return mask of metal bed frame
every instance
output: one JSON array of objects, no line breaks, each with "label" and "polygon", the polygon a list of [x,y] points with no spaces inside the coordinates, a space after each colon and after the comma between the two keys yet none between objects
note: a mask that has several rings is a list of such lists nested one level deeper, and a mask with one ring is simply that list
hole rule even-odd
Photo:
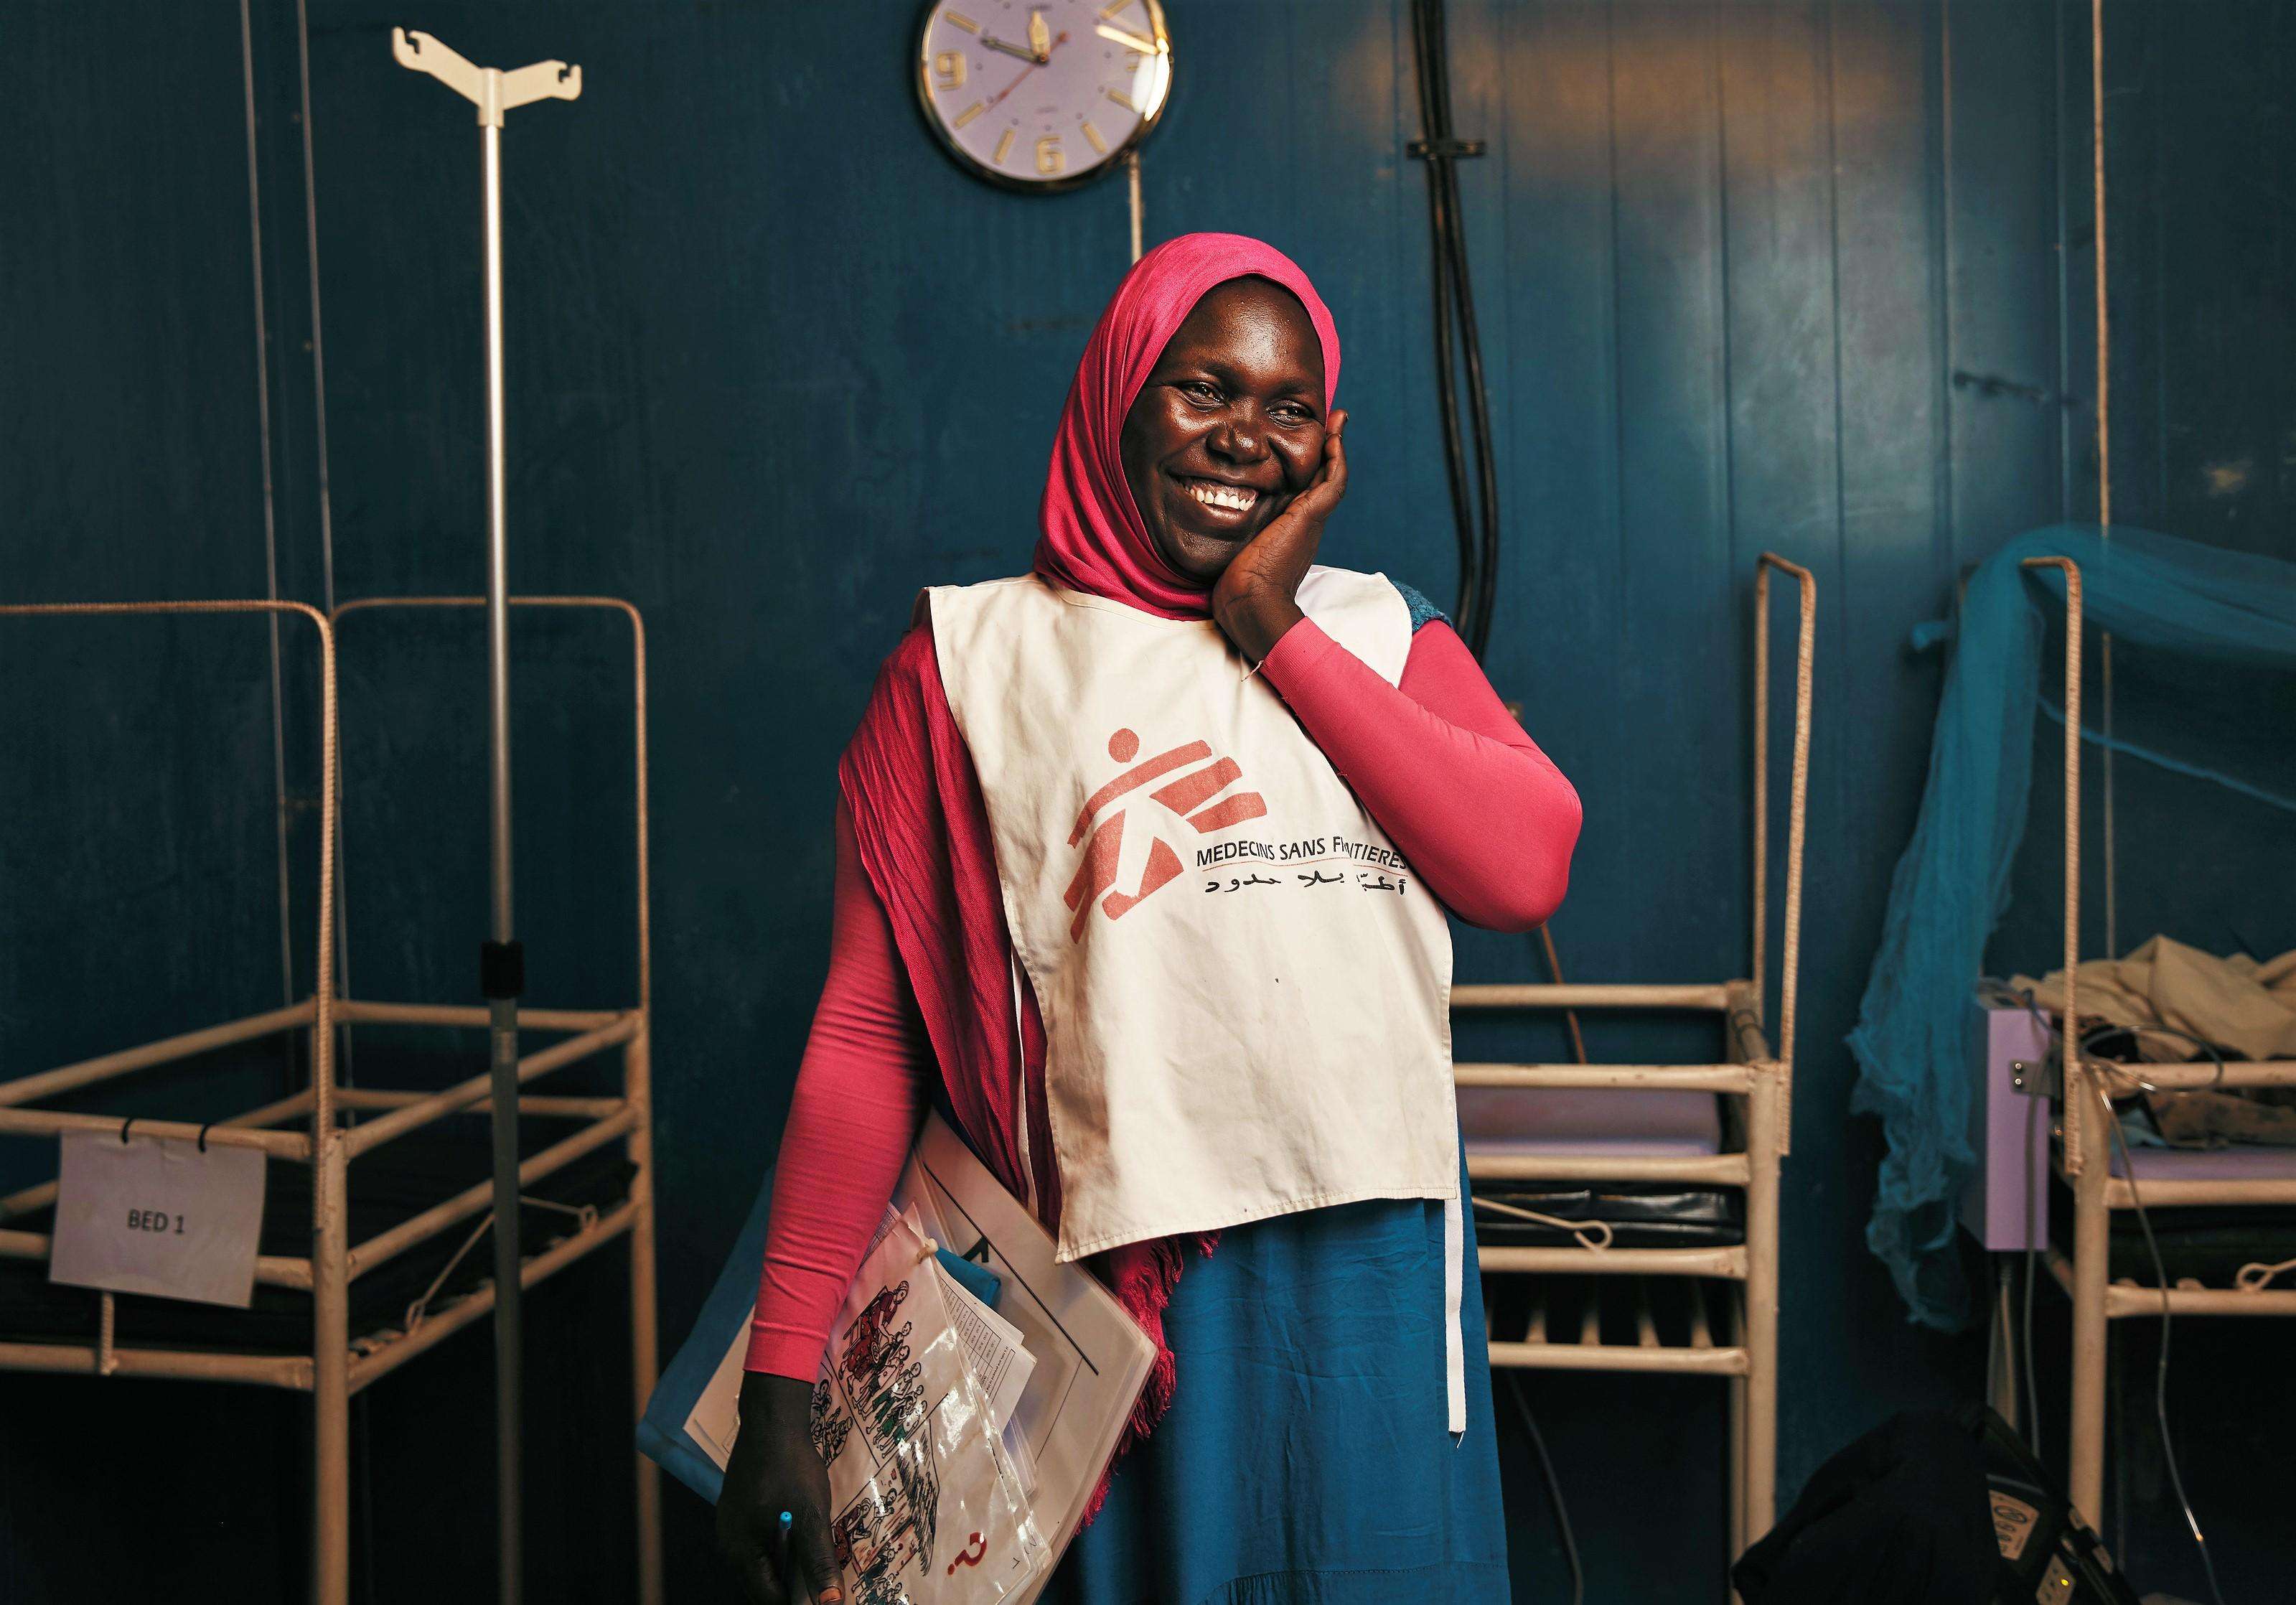
[{"label": "metal bed frame", "polygon": [[[2108,1061],[2087,1060],[2075,1049],[2063,1054],[2052,1168],[2071,1192],[2074,1249],[2069,1257],[2052,1244],[2046,1257],[2047,1269],[2072,1302],[2069,1467],[2072,1501],[2093,1527],[2102,1532],[2107,1333],[2110,1321],[2134,1316],[2222,1314],[2296,1317],[2296,1290],[2182,1285],[2165,1290],[2109,1282],[2111,1213],[2137,1208],[2140,1190],[2135,1175],[2112,1175],[2112,1093],[2134,1090],[2126,1070]],[[2026,559],[2025,568],[2058,568],[2065,580],[2063,953],[2065,984],[2062,1040],[2071,1048],[2079,1042],[2078,1007],[2082,608],[2081,572],[2072,560],[2054,556]],[[2146,1210],[2210,1206],[2296,1204],[2296,1179],[2154,1179],[2141,1183],[2142,1204]],[[2164,1088],[2296,1086],[2296,1060],[2250,1061],[2143,1063],[2143,1079]]]},{"label": "metal bed frame", "polygon": [[[347,602],[329,616],[301,603],[269,600],[0,605],[0,616],[243,613],[306,617],[318,630],[322,688],[320,899],[314,995],[287,1006],[0,1083],[0,1135],[119,1130],[120,1118],[37,1109],[34,1103],[228,1045],[292,1030],[308,1032],[312,1084],[295,1094],[209,1125],[135,1118],[143,1133],[260,1149],[273,1159],[314,1167],[312,1248],[308,1257],[259,1257],[257,1282],[310,1292],[314,1320],[309,1354],[266,1355],[115,1344],[113,1295],[100,1293],[95,1331],[86,1343],[0,1342],[0,1370],[254,1383],[309,1393],[314,1411],[312,1597],[321,1605],[346,1605],[349,1596],[349,1396],[494,1310],[492,1281],[406,1326],[355,1337],[349,1329],[348,1283],[386,1260],[490,1208],[492,1183],[483,1181],[359,1243],[348,1241],[346,1215],[350,1164],[379,1146],[455,1114],[489,1114],[487,1071],[437,1093],[339,1086],[333,1040],[337,1023],[486,1028],[487,1007],[352,1000],[334,995],[334,883],[340,841],[336,626],[350,611],[384,607],[483,607],[484,597],[390,597]],[[564,1037],[519,1060],[519,1085],[619,1049],[621,1088],[616,1096],[521,1095],[521,1114],[579,1123],[572,1134],[524,1159],[517,1175],[524,1186],[618,1139],[634,1172],[625,1198],[523,1260],[520,1283],[529,1288],[622,1235],[629,1238],[633,1421],[652,1394],[657,1363],[649,1075],[651,985],[644,631],[637,609],[620,598],[514,595],[512,605],[619,610],[631,623],[635,690],[638,1000],[636,1006],[600,1010],[519,1009],[519,1026]],[[661,1601],[659,1483],[653,1464],[633,1452],[638,1543],[636,1597],[645,1605]],[[0,1198],[0,1223],[48,1206],[57,1192],[53,1181]],[[48,1234],[0,1228],[0,1257],[46,1260]]]},{"label": "metal bed frame", "polygon": [[[1754,816],[1751,975],[1742,979],[1691,984],[1461,985],[1452,991],[1455,1009],[1692,1011],[1721,1016],[1729,1059],[1718,1064],[1457,1064],[1455,1077],[1462,1087],[1699,1092],[1729,1099],[1731,1151],[1702,1158],[1470,1153],[1467,1170],[1472,1179],[1671,1183],[1741,1189],[1745,1201],[1742,1245],[1691,1249],[1481,1246],[1478,1262],[1485,1275],[1595,1277],[1575,1335],[1550,1330],[1539,1282],[1533,1281],[1528,1329],[1516,1338],[1490,1334],[1490,1363],[1499,1368],[1726,1376],[1730,1397],[1730,1554],[1734,1558],[1775,1523],[1779,1287],[1777,1222],[1781,1160],[1789,1152],[1815,630],[1814,577],[1808,569],[1767,552],[1758,560],[1755,585]],[[1770,574],[1774,569],[1795,578],[1799,598],[1793,747],[1788,816],[1778,1050],[1773,1054],[1763,1030],[1767,856]],[[1601,1289],[1614,1288],[1636,1335],[1633,1344],[1603,1342]],[[1661,1332],[1652,1294],[1661,1288],[1658,1302],[1682,1310],[1682,1342]]]}]

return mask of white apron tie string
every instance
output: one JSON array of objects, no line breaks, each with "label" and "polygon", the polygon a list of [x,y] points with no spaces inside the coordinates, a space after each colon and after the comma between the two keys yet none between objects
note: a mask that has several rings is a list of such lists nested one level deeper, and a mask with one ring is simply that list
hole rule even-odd
[{"label": "white apron tie string", "polygon": [[1445,1321],[1447,1425],[1455,1440],[1463,1437],[1467,1427],[1462,1322],[1464,1283],[1464,1211],[1461,1199],[1456,1195],[1443,1203],[1445,1273]]}]

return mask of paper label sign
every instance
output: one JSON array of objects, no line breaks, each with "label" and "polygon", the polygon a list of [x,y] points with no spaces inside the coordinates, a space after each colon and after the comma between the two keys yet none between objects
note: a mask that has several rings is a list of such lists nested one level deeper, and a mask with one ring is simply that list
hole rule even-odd
[{"label": "paper label sign", "polygon": [[265,1186],[265,1153],[259,1149],[210,1143],[203,1151],[193,1141],[84,1132],[63,1134],[49,1274],[55,1282],[242,1307],[250,1305]]}]

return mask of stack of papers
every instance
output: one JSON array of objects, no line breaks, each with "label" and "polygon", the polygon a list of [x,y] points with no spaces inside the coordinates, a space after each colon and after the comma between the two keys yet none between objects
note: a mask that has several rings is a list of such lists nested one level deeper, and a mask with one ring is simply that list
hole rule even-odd
[{"label": "stack of papers", "polygon": [[[1005,1320],[942,1267],[937,1257],[932,1262],[951,1320],[975,1380],[986,1398],[991,1423],[1002,1437],[1008,1455],[1015,1462],[1025,1493],[1035,1494],[1034,1458],[1013,1418],[1036,1366],[1020,1329]],[[922,1235],[913,1207],[905,1218]]]},{"label": "stack of papers", "polygon": [[[976,1380],[990,1400],[993,1421],[1000,1432],[1007,1425],[1036,1363],[1027,1349],[1022,1333],[943,1266],[937,1256],[933,1265],[951,1321]],[[931,1249],[938,1249],[914,1202],[903,1207],[890,1204],[865,1254],[873,1254],[887,1237],[904,1225]]]},{"label": "stack of papers", "polygon": [[[1054,1241],[938,1117],[929,1118],[832,1335],[815,1401],[815,1443],[831,1466],[834,1538],[854,1600],[877,1605],[1034,1601],[1073,1534],[1147,1377],[1154,1346],[1105,1287],[1081,1266],[1057,1263]],[[692,1339],[721,1358],[683,1418],[683,1438],[722,1470],[732,1452],[749,1325],[743,1310],[736,1331],[729,1308],[727,1325]],[[998,1283],[993,1310],[940,1265],[934,1244],[992,1273]],[[726,1274],[755,1286],[755,1249]]]},{"label": "stack of papers", "polygon": [[960,1326],[978,1327],[951,1312],[950,1281],[910,1211],[894,1219],[857,1275],[827,1348],[811,1414],[814,1445],[830,1469],[832,1546],[853,1598],[873,1604],[912,1601],[982,1605],[1011,1599],[1046,1568],[1050,1553],[1035,1524],[1028,1494],[1002,1446],[1002,1426],[975,1374]]}]

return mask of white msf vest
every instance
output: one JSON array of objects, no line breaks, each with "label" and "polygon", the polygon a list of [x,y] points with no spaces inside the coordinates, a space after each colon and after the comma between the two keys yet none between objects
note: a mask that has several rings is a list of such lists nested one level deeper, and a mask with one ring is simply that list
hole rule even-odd
[{"label": "white msf vest", "polygon": [[[1216,1229],[1291,1212],[1369,1199],[1439,1199],[1446,1206],[1449,1426],[1464,1427],[1458,1329],[1462,1237],[1448,1012],[1451,952],[1445,912],[1281,701],[1210,620],[1170,620],[1027,577],[926,592],[941,681],[982,786],[1009,932],[1039,1002],[1046,1035],[1046,1086],[1062,1200],[1057,1255],[1063,1262],[1136,1241]],[[1317,567],[1302,582],[1299,605],[1332,639],[1394,684],[1411,645],[1408,605],[1384,577]]]}]

